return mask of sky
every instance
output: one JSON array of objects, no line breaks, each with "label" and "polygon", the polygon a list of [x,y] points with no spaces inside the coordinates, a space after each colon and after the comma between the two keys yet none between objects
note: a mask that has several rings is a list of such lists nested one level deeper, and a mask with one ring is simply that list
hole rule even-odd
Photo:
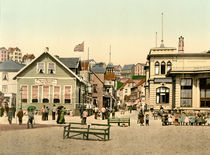
[{"label": "sky", "polygon": [[[49,47],[50,53],[58,55],[61,57],[81,57],[81,59],[87,59],[87,50],[89,46],[89,57],[98,62],[109,63],[109,50],[111,44],[111,60],[115,65],[120,64],[135,64],[139,62],[146,63],[146,57],[149,52],[150,48],[155,47],[155,33],[157,32],[158,47],[160,45],[161,35],[161,14],[163,11],[164,17],[163,32],[164,44],[168,47],[178,47],[178,36],[184,36],[185,46],[185,52],[190,53],[206,51],[210,49],[210,0],[175,0],[177,1],[169,0],[0,0],[0,47],[19,47],[23,53],[34,53],[37,57],[44,51],[45,47]],[[77,53],[73,51],[75,46],[85,41],[85,53]]]}]

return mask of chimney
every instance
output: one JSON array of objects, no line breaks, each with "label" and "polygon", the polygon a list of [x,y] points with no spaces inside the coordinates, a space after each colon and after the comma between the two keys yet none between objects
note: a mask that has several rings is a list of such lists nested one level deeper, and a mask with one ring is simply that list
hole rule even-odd
[{"label": "chimney", "polygon": [[184,53],[184,37],[180,36],[179,38],[178,49],[178,53]]},{"label": "chimney", "polygon": [[45,50],[45,52],[49,52],[49,47],[46,47]]}]

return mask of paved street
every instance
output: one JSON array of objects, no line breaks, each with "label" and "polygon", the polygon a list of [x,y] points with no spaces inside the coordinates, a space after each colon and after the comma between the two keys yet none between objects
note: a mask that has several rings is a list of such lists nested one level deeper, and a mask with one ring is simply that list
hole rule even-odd
[{"label": "paved street", "polygon": [[[36,117],[36,125],[34,129],[26,129],[26,125],[21,126],[22,130],[0,130],[0,154],[48,154],[110,154],[119,154],[123,155],[132,154],[177,154],[193,154],[204,155],[210,153],[209,145],[210,143],[210,126],[161,126],[160,120],[156,120],[150,119],[150,126],[140,126],[136,124],[137,118],[137,111],[133,111],[131,116],[127,111],[125,115],[130,115],[131,119],[131,127],[119,127],[114,124],[111,128],[111,140],[106,142],[97,140],[93,136],[93,140],[89,140],[67,139],[63,140],[62,136],[63,132],[63,125],[57,126],[54,121],[42,121],[38,120],[40,116]],[[88,117],[88,122],[106,123],[106,120],[94,120],[93,116]],[[66,116],[66,121],[73,121],[77,122],[81,119],[78,117],[71,117]],[[16,129],[18,125],[7,125],[0,125],[1,129],[6,126],[10,128]],[[121,115],[118,112],[117,115]],[[2,117],[0,121],[2,122]]]}]

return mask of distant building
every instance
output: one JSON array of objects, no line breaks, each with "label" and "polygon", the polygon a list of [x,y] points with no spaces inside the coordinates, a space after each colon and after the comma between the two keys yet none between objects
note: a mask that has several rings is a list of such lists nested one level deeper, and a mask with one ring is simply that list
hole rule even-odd
[{"label": "distant building", "polygon": [[134,68],[134,76],[136,76],[145,75],[145,71],[144,68],[146,64],[141,63],[137,63]]},{"label": "distant building", "polygon": [[113,109],[116,105],[116,94],[117,84],[116,77],[114,71],[114,67],[112,63],[109,63],[106,68],[105,79],[104,84],[104,88],[103,103],[104,107],[110,107],[108,108]]},{"label": "distant building", "polygon": [[134,66],[136,65],[132,64],[128,64],[130,65],[124,65],[124,66],[121,71],[121,75],[125,77],[132,78],[132,77],[134,74]]},{"label": "distant building", "polygon": [[93,104],[95,106],[96,106],[101,109],[103,106],[103,102],[104,88],[104,84],[105,78],[104,76],[106,71],[105,66],[105,64],[103,63],[98,63],[100,64],[96,64],[91,70],[91,84],[93,88],[92,90]]},{"label": "distant building", "polygon": [[8,55],[8,51],[5,47],[1,47],[3,48],[0,48],[0,62],[4,62],[8,61],[9,56]]},{"label": "distant building", "polygon": [[22,60],[22,64],[28,65],[35,57],[34,54],[27,54],[23,56]]},{"label": "distant building", "polygon": [[9,60],[15,61],[21,63],[22,61],[22,52],[21,51],[18,47],[12,48],[11,47],[9,48],[8,49]]},{"label": "distant building", "polygon": [[0,64],[0,91],[4,93],[15,93],[16,95],[17,91],[17,80],[13,80],[13,78],[22,67],[23,69],[23,65],[17,62],[16,62],[9,60],[6,62],[4,62]]},{"label": "distant building", "polygon": [[121,103],[124,104],[125,102],[126,100],[127,102],[127,97],[131,95],[131,88],[133,88],[136,84],[134,80],[128,79],[122,86],[120,89],[120,91],[119,96],[120,94],[119,98]]},{"label": "distant building", "polygon": [[122,69],[121,65],[118,65],[114,66],[114,71],[115,75],[121,75],[121,71]]},{"label": "distant building", "polygon": [[141,104],[145,104],[145,87],[144,89],[145,83],[145,79],[143,79],[139,81],[135,86],[131,88],[131,92],[130,99],[132,102],[137,104],[137,105]]}]

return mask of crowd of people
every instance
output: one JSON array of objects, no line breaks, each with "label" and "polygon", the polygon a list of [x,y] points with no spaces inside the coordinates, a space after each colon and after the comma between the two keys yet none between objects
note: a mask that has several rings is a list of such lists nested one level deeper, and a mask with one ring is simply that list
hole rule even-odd
[{"label": "crowd of people", "polygon": [[162,125],[180,125],[178,126],[187,125],[210,125],[210,113],[190,113],[183,112],[179,113],[168,113],[162,114],[161,118],[162,122]]}]

